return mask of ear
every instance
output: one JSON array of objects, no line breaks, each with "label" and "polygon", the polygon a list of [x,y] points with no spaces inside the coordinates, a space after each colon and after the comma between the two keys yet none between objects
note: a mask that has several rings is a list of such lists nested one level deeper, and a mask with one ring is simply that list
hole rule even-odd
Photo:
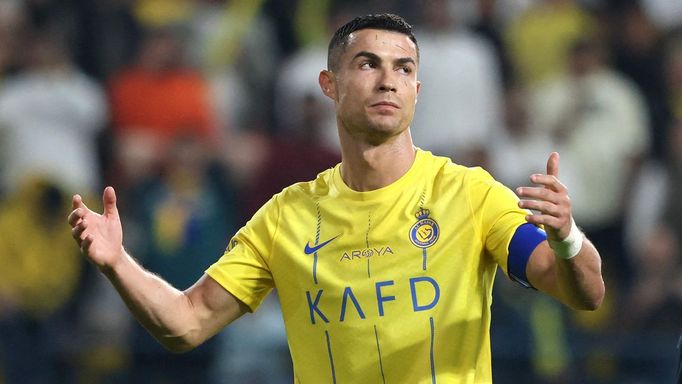
[{"label": "ear", "polygon": [[421,86],[421,82],[419,81],[417,81],[416,88],[416,92],[415,103],[416,104],[418,100],[418,96],[420,91]]},{"label": "ear", "polygon": [[319,75],[318,80],[321,89],[324,95],[335,101],[336,101],[336,83],[335,74],[328,70],[322,70]]}]

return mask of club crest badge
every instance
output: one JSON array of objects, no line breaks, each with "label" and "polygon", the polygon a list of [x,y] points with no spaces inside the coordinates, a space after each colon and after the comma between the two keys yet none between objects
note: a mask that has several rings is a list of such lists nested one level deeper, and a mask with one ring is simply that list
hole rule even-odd
[{"label": "club crest badge", "polygon": [[429,217],[430,213],[429,209],[420,208],[415,215],[418,221],[410,228],[410,240],[417,247],[425,249],[433,245],[438,239],[440,231],[437,222]]}]

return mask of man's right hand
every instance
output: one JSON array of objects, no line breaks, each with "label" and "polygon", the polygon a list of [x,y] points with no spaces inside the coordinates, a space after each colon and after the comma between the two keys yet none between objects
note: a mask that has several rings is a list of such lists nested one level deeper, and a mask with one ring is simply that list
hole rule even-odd
[{"label": "man's right hand", "polygon": [[83,254],[102,271],[119,293],[123,300],[137,320],[163,345],[171,351],[182,352],[193,349],[250,309],[212,278],[205,274],[193,285],[185,291],[180,291],[170,285],[159,276],[147,271],[126,253],[122,245],[122,228],[116,204],[116,196],[113,187],[106,187],[103,194],[104,209],[102,214],[98,214],[87,207],[78,194],[73,197],[73,210],[67,219],[72,229],[72,235],[80,247]]},{"label": "man's right hand", "polygon": [[125,252],[122,245],[122,227],[116,204],[116,196],[113,187],[106,187],[103,193],[103,202],[104,210],[102,215],[91,210],[84,204],[80,195],[74,195],[72,202],[73,211],[68,217],[69,224],[72,228],[72,235],[79,246],[83,255],[101,269],[110,269],[125,256]]}]

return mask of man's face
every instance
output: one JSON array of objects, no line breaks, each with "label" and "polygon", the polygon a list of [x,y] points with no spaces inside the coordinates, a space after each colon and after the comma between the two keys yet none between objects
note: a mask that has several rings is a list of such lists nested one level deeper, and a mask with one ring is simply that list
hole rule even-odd
[{"label": "man's face", "polygon": [[336,100],[337,115],[342,125],[351,135],[364,135],[370,140],[379,142],[401,133],[407,129],[413,117],[419,86],[417,79],[417,53],[415,44],[404,34],[384,30],[364,29],[352,33],[349,37],[349,43],[339,60],[338,70],[334,74],[334,91],[330,96]]}]

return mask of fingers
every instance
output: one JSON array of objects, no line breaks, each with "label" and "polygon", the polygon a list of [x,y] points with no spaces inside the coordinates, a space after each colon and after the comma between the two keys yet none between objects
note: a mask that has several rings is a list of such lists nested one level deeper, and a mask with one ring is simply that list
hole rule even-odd
[{"label": "fingers", "polygon": [[93,234],[87,232],[88,227],[88,223],[86,220],[82,220],[79,224],[72,228],[72,236],[76,241],[79,246],[81,251],[83,255],[87,255],[93,243],[95,238]]},{"label": "fingers", "polygon": [[[536,214],[527,216],[527,221],[536,224],[558,229],[564,227],[570,222],[571,212],[571,204],[567,189],[554,175],[535,174],[531,176],[531,181],[540,186],[536,187],[520,187],[515,190],[521,199],[518,204],[520,208],[536,211]],[[558,173],[558,167],[556,163],[558,160],[558,154],[552,153],[548,162],[548,172]]]},{"label": "fingers", "polygon": [[68,222],[71,227],[73,227],[78,224],[80,220],[84,217],[84,210],[80,208],[77,208],[72,211],[68,217]]},{"label": "fingers", "polygon": [[72,197],[72,206],[73,210],[68,217],[68,221],[69,225],[73,227],[79,223],[79,220],[83,219],[91,211],[85,204],[82,200],[82,197],[77,194]]},{"label": "fingers", "polygon": [[568,191],[565,185],[561,183],[557,177],[552,175],[538,174],[534,174],[530,176],[530,181],[534,184],[541,185],[550,190],[555,192],[564,193]]},{"label": "fingers", "polygon": [[90,213],[92,213],[82,201],[82,197],[79,195],[74,195],[72,201],[72,205],[74,209],[68,216],[68,224],[72,227],[72,237],[78,242],[79,246],[87,234],[83,234],[89,225],[87,218]]},{"label": "fingers", "polygon": [[546,169],[547,171],[547,175],[553,176],[558,179],[559,173],[559,161],[560,155],[556,152],[552,152],[549,157],[547,163]]},{"label": "fingers", "polygon": [[[90,213],[97,215],[97,214],[88,208],[82,200],[81,195],[75,194],[72,199],[72,206],[73,210],[68,217],[68,224],[73,227],[75,226]],[[103,192],[103,196],[104,214],[118,216],[118,213],[116,205],[116,196],[113,187],[106,187]]]},{"label": "fingers", "polygon": [[72,237],[80,244],[87,234],[85,234],[85,232],[89,224],[87,220],[82,220],[74,225],[71,231],[72,233]]},{"label": "fingers", "polygon": [[517,194],[522,198],[527,199],[533,199],[547,201],[556,204],[560,202],[561,196],[560,194],[550,189],[542,187],[520,187],[516,189]]},{"label": "fingers", "polygon": [[83,238],[82,242],[80,242],[80,246],[81,252],[85,255],[87,255],[92,244],[94,239],[93,235],[89,234]]},{"label": "fingers", "polygon": [[565,210],[558,204],[546,201],[538,200],[521,200],[518,204],[519,207],[525,209],[537,211],[557,217],[562,215]]},{"label": "fingers", "polygon": [[520,187],[516,189],[517,194],[523,199],[519,201],[519,206],[522,208],[537,210],[546,213],[557,215],[570,215],[571,205],[570,199],[564,187],[562,185],[562,191],[557,192],[545,187]]},{"label": "fingers", "polygon": [[551,215],[541,214],[536,214],[534,215],[530,215],[526,216],[527,222],[537,225],[542,225],[546,228],[560,228],[565,225],[565,221],[563,218]]},{"label": "fingers", "polygon": [[519,187],[516,191],[521,199],[518,204],[520,208],[522,208],[535,211],[537,213],[526,216],[526,220],[531,223],[538,225],[543,225],[548,231],[548,237],[550,233],[549,229],[552,229],[553,236],[570,226],[571,218],[571,203],[566,186],[561,183],[558,178],[559,174],[559,161],[560,155],[556,152],[552,152],[549,156],[546,167],[546,174],[532,174],[529,181],[539,186],[535,187]]},{"label": "fingers", "polygon": [[114,188],[109,186],[104,189],[103,195],[104,215],[113,215],[117,216],[118,214],[116,203],[116,196]]}]

